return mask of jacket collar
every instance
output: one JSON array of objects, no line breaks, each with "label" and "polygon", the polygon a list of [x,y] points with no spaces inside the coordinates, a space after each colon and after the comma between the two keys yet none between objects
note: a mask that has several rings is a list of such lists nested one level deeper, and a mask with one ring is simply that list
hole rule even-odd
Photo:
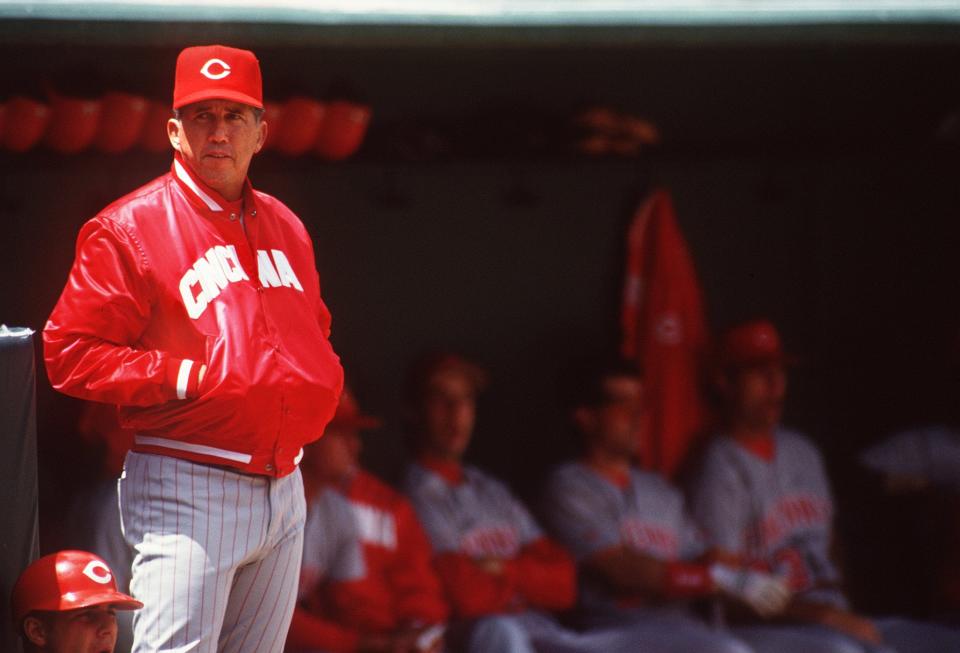
[{"label": "jacket collar", "polygon": [[190,200],[194,204],[210,217],[220,217],[227,218],[231,216],[238,217],[243,209],[249,214],[256,215],[256,209],[255,196],[249,178],[245,179],[241,199],[234,201],[227,200],[223,196],[200,179],[183,159],[180,153],[176,151],[171,168],[171,174],[183,192]]}]

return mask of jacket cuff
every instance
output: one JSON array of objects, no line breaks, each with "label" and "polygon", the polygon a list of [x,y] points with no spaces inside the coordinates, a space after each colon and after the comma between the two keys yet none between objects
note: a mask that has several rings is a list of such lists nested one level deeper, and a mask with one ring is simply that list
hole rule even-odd
[{"label": "jacket cuff", "polygon": [[166,384],[174,390],[176,398],[180,400],[197,397],[199,393],[199,386],[201,371],[205,370],[205,365],[188,359],[179,359],[171,358],[168,362],[166,373]]}]

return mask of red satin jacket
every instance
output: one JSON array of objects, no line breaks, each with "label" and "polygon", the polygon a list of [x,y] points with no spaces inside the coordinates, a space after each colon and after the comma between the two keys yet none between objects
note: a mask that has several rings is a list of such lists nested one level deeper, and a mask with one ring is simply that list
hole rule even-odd
[{"label": "red satin jacket", "polygon": [[299,219],[277,199],[253,189],[247,180],[242,199],[231,203],[200,181],[177,155],[169,172],[110,205],[80,229],[74,264],[64,290],[43,331],[44,351],[49,379],[55,388],[72,396],[120,405],[122,425],[135,431],[133,449],[237,468],[244,472],[279,477],[293,472],[302,454],[301,446],[318,438],[336,409],[344,372],[329,342],[330,314],[321,298],[311,239]]}]

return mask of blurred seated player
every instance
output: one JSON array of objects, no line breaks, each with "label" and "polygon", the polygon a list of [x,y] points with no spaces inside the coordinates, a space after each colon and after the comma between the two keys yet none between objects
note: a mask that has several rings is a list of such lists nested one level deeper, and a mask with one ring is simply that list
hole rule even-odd
[{"label": "blurred seated player", "polygon": [[26,653],[113,653],[117,638],[116,610],[137,610],[144,605],[132,597],[118,591],[112,572],[102,559],[85,551],[65,550],[39,558],[23,571],[14,585],[11,602],[14,622]]},{"label": "blurred seated player", "polygon": [[787,385],[786,365],[792,360],[782,349],[779,333],[769,321],[757,320],[736,326],[724,334],[719,344],[713,382],[722,408],[722,429],[710,440],[691,487],[691,509],[711,544],[739,555],[745,563],[764,567],[786,576],[795,597],[775,622],[754,617],[732,631],[756,648],[786,653],[814,651],[854,653],[883,651],[918,652],[960,651],[960,634],[950,629],[901,619],[871,619],[853,611],[842,589],[840,571],[831,556],[834,510],[832,494],[820,453],[808,438],[780,426]]},{"label": "blurred seated player", "polygon": [[462,461],[474,432],[477,393],[485,386],[485,373],[469,360],[450,354],[428,357],[415,366],[409,389],[415,421],[416,462],[409,467],[405,487],[433,544],[436,565],[457,621],[451,628],[449,640],[452,646],[479,653],[511,652],[636,651],[634,644],[616,629],[579,633],[562,627],[549,613],[571,609],[576,599],[575,565],[567,553],[544,534],[526,508],[513,496],[506,485]]},{"label": "blurred seated player", "polygon": [[887,490],[892,493],[910,492],[932,488],[943,489],[955,494],[960,493],[960,431],[945,425],[938,424],[900,431],[861,452],[859,462],[865,467],[882,476]]},{"label": "blurred seated player", "polygon": [[378,427],[380,420],[361,414],[351,391],[344,389],[335,416],[321,439],[306,448],[302,463],[308,507],[299,599],[287,640],[287,651],[323,651],[331,653],[352,651],[405,653],[441,651],[448,609],[439,582],[431,566],[430,545],[407,498],[358,467],[361,444],[359,430]]},{"label": "blurred seated player", "polygon": [[634,464],[639,446],[638,436],[643,403],[643,384],[637,367],[624,361],[612,361],[584,372],[574,404],[573,418],[585,441],[583,459],[562,465],[551,475],[544,498],[544,514],[553,535],[575,554],[580,566],[580,608],[587,625],[632,625],[639,650],[714,653],[752,650],[728,633],[707,626],[690,612],[688,599],[723,594],[744,603],[761,615],[773,615],[783,609],[790,597],[785,582],[772,575],[721,562],[722,555],[707,555],[701,535],[685,510],[683,495],[659,474],[639,470]]},{"label": "blurred seated player", "polygon": [[[99,475],[90,476],[88,486],[79,490],[71,502],[65,519],[62,547],[92,552],[103,559],[111,569],[118,589],[128,593],[134,552],[123,536],[117,493],[117,481],[122,471],[124,457],[133,440],[133,431],[120,426],[117,406],[96,402],[85,402],[77,426],[84,445],[102,454],[102,463],[99,469]],[[119,653],[127,653],[132,649],[133,635],[133,611],[122,611],[117,616],[118,633],[116,649]]]}]

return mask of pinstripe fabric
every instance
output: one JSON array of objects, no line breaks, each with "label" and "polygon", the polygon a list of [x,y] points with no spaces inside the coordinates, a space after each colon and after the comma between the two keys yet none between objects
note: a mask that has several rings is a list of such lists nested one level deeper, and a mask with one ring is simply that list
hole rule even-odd
[{"label": "pinstripe fabric", "polygon": [[131,593],[146,604],[134,619],[134,653],[195,651],[205,653],[281,652],[292,615],[301,561],[305,507],[300,470],[280,479],[252,476],[166,456],[129,452],[120,485],[120,503],[125,537],[136,553],[132,569]]}]

